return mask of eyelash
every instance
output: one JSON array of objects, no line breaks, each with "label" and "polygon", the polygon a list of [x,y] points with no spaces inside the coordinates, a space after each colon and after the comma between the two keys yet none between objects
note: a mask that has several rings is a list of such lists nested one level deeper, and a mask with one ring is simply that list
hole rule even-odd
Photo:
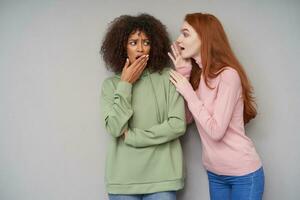
[{"label": "eyelash", "polygon": [[150,45],[150,41],[145,41],[144,44],[146,46]]},{"label": "eyelash", "polygon": [[190,35],[186,33],[183,33],[183,34],[184,37],[188,37]]},{"label": "eyelash", "polygon": [[[142,43],[146,46],[149,46],[150,45],[150,41],[144,41],[144,43]],[[133,46],[134,45],[136,45],[136,42],[132,41],[128,43]]]}]

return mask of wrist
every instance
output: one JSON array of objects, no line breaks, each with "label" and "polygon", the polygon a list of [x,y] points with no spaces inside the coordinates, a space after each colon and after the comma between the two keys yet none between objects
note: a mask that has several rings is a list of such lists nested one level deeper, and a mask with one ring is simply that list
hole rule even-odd
[{"label": "wrist", "polygon": [[131,83],[129,79],[121,76],[121,79],[120,80],[124,82]]},{"label": "wrist", "polygon": [[190,83],[188,82],[187,82],[183,84],[181,88],[181,93],[185,100],[186,98],[187,102],[191,97],[192,96],[196,95],[195,94],[195,92],[192,87]]}]

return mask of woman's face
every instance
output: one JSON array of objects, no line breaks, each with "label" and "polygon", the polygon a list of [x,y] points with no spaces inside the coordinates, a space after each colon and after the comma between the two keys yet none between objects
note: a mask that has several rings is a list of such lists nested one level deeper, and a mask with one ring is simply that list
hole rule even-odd
[{"label": "woman's face", "polygon": [[201,41],[197,33],[191,25],[190,25],[185,21],[182,26],[181,30],[181,34],[179,36],[176,41],[178,44],[181,51],[181,54],[183,58],[195,58],[200,56],[200,51]]},{"label": "woman's face", "polygon": [[150,51],[150,41],[146,34],[144,32],[138,31],[134,31],[136,32],[131,33],[128,39],[127,46],[127,53],[130,63],[132,63],[138,58],[143,55],[148,55]]}]

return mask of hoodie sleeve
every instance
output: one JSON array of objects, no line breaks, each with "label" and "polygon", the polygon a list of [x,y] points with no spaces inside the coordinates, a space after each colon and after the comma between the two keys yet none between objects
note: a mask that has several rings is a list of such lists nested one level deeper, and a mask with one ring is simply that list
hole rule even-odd
[{"label": "hoodie sleeve", "polygon": [[115,87],[111,78],[107,79],[103,82],[101,96],[101,100],[102,116],[104,120],[104,124],[106,129],[113,137],[117,137],[121,136],[124,132],[124,130],[128,128],[128,120],[132,117],[133,112],[131,104],[131,100],[132,84],[123,81],[119,81]]},{"label": "hoodie sleeve", "polygon": [[136,147],[145,147],[149,146],[162,144],[176,139],[185,133],[186,127],[185,113],[184,106],[184,101],[183,99],[176,90],[174,86],[170,83],[168,78],[169,89],[168,94],[168,115],[166,120],[161,123],[154,126],[150,128],[145,130],[136,128],[132,128],[128,129],[128,133],[125,139],[125,143],[131,146]]}]

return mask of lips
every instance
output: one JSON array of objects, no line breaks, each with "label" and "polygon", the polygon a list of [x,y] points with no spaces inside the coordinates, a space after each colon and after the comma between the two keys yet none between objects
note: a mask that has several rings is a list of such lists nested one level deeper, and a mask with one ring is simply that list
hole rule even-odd
[{"label": "lips", "polygon": [[185,50],[185,48],[179,45],[178,46],[181,51]]},{"label": "lips", "polygon": [[139,55],[135,57],[137,59],[141,57],[143,55]]}]

